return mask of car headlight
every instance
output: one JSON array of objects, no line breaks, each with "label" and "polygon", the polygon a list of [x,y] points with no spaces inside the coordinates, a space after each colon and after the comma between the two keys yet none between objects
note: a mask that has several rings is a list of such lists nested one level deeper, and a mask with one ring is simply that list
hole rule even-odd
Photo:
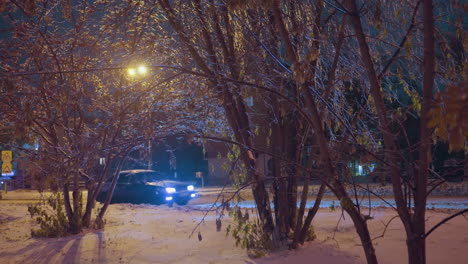
[{"label": "car headlight", "polygon": [[176,189],[172,187],[169,187],[165,188],[165,189],[168,194],[169,194],[177,192],[176,191]]},{"label": "car headlight", "polygon": [[187,188],[188,191],[193,191],[194,190],[194,186],[192,185],[188,185]]}]

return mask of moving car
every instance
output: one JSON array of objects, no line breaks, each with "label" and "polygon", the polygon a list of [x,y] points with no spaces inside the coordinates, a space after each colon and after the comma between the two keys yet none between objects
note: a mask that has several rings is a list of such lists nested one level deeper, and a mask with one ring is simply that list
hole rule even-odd
[{"label": "moving car", "polygon": [[[121,171],[112,197],[111,203],[136,203],[165,204],[172,206],[174,202],[180,205],[184,205],[188,203],[188,201],[196,196],[193,183],[171,180],[168,179],[158,172],[151,170],[129,170]],[[104,184],[100,193],[97,198],[97,201],[104,202],[111,186],[111,181],[109,181]]]}]

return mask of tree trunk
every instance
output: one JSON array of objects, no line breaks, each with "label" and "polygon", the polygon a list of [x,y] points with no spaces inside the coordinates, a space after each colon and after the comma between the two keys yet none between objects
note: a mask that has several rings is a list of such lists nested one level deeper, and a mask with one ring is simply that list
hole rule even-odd
[{"label": "tree trunk", "polygon": [[133,147],[134,146],[131,146],[124,150],[121,159],[120,159],[116,169],[115,170],[112,182],[111,181],[111,186],[103,206],[100,210],[100,211],[95,220],[95,224],[97,228],[102,228],[104,225],[104,220],[103,218],[112,198],[113,194],[118,178],[122,165],[128,154]]},{"label": "tree trunk", "polygon": [[70,231],[72,234],[76,234],[80,233],[82,229],[81,214],[82,214],[81,207],[82,203],[81,202],[81,198],[79,187],[79,175],[80,174],[76,173],[74,174],[72,195],[73,203],[73,210],[72,219],[69,219],[70,225]]},{"label": "tree trunk", "polygon": [[[297,217],[296,225],[295,225],[293,237],[293,241],[291,245],[291,248],[297,248],[297,245],[299,241],[300,237],[301,230],[303,229],[303,218],[307,201],[308,200],[309,184],[311,175],[309,174],[305,178],[304,180],[302,193],[301,198],[300,206],[298,210]],[[312,167],[313,162],[311,156],[313,155],[310,155],[308,159],[307,169],[310,170]]]},{"label": "tree trunk", "polygon": [[336,179],[333,179],[332,184],[330,188],[335,194],[340,201],[341,207],[348,213],[351,218],[356,229],[357,234],[359,235],[360,239],[366,258],[368,264],[378,264],[377,260],[375,250],[369,231],[366,220],[360,213],[357,207],[353,203],[346,191],[342,183]]},{"label": "tree trunk", "polygon": [[411,216],[405,200],[402,188],[402,182],[400,172],[398,167],[397,148],[394,140],[394,136],[391,132],[383,98],[380,85],[374,66],[361,22],[361,18],[358,11],[356,2],[355,0],[351,0],[347,2],[348,9],[351,13],[350,20],[356,34],[359,46],[361,56],[370,84],[370,93],[373,98],[379,122],[379,127],[383,134],[384,141],[386,152],[386,158],[390,166],[390,172],[391,178],[395,202],[396,202],[398,214],[404,225],[407,232],[411,222]]},{"label": "tree trunk", "polygon": [[323,165],[326,177],[325,181],[331,182],[330,188],[343,205],[342,205],[345,210],[351,217],[362,244],[368,264],[376,264],[377,260],[372,242],[365,219],[363,217],[358,211],[349,197],[343,185],[339,180],[331,160],[329,149],[320,118],[315,101],[307,87],[305,95],[305,104],[311,114],[311,118],[313,123],[316,139],[319,145],[321,161]]},{"label": "tree trunk", "polygon": [[435,73],[435,50],[433,6],[432,0],[425,0],[421,3],[423,4],[424,63],[423,92],[420,117],[420,135],[419,154],[418,171],[414,195],[414,214],[411,223],[412,228],[411,233],[407,233],[407,237],[408,259],[410,264],[422,264],[426,263],[425,240],[424,236],[425,232],[425,217],[427,198],[427,182],[429,174],[429,167],[431,159],[431,131],[428,127],[429,112],[431,107],[433,93]]},{"label": "tree trunk", "polygon": [[[250,137],[252,133],[249,124],[247,122],[246,112],[240,112],[239,109],[235,108],[236,102],[233,101],[233,94],[229,91],[228,87],[223,87],[223,106],[226,112],[226,116],[235,136],[236,140],[242,143],[244,147],[241,153],[242,160],[246,166],[249,181],[252,181],[252,190],[255,202],[256,202],[258,214],[261,222],[262,222],[263,231],[267,233],[273,233],[274,227],[273,215],[272,214],[269,195],[266,188],[264,177],[258,173],[257,169],[258,163],[256,159],[255,154],[252,150],[254,146]],[[239,115],[245,115],[245,118],[240,118]]]},{"label": "tree trunk", "polygon": [[[280,241],[286,241],[289,229],[288,216],[289,210],[288,206],[287,185],[284,164],[282,160],[284,156],[285,145],[283,141],[283,129],[279,121],[272,124],[272,146],[271,146],[273,157],[272,156],[273,164],[275,206],[275,213],[276,227],[278,231]],[[275,115],[279,120],[283,120],[282,115],[281,117],[279,111],[276,111]],[[276,98],[273,97],[273,105],[277,107]]]},{"label": "tree trunk", "polygon": [[[289,177],[288,186],[288,196],[289,218],[289,228],[293,230],[297,221],[297,191],[299,174],[300,175],[304,173],[296,166],[293,166]],[[294,159],[296,164],[302,164],[302,159],[304,155],[304,151],[302,149],[302,140],[300,136],[299,137],[300,132],[299,128],[296,128],[295,133],[295,144],[296,148],[295,150]],[[304,132],[306,138],[308,135],[308,130]],[[298,125],[299,120],[296,120]]]},{"label": "tree trunk", "polygon": [[411,264],[421,264],[426,263],[425,241],[425,239],[418,236],[413,235],[413,237],[412,238],[408,238],[407,243],[408,259],[408,263]]},{"label": "tree trunk", "polygon": [[81,220],[78,215],[77,217],[78,212],[76,211],[77,207],[75,203],[75,199],[78,200],[78,198],[75,198],[76,194],[75,195],[75,190],[73,190],[72,195],[73,203],[70,203],[70,198],[68,185],[64,185],[63,190],[64,205],[67,217],[68,223],[68,232],[72,234],[77,234],[81,232],[82,228],[81,224]]},{"label": "tree trunk", "polygon": [[83,226],[86,227],[90,227],[91,223],[92,209],[94,209],[96,202],[97,197],[101,190],[110,165],[108,165],[112,163],[111,160],[113,160],[112,155],[109,153],[107,157],[108,162],[107,162],[102,170],[98,170],[100,171],[97,183],[97,185],[94,181],[92,185],[88,190],[88,194],[86,206],[84,214],[82,218]]},{"label": "tree trunk", "polygon": [[69,220],[73,218],[73,211],[70,202],[69,189],[67,184],[66,183],[63,187],[63,195],[65,211],[67,216],[68,221]]},{"label": "tree trunk", "polygon": [[[264,181],[262,180],[257,182],[254,182],[252,186],[252,190],[255,202],[257,207],[257,211],[260,219],[262,223],[262,230],[267,233],[272,234],[275,228],[271,212],[270,202],[268,194],[266,191],[266,187]],[[278,240],[278,237],[273,237],[273,241]]]},{"label": "tree trunk", "polygon": [[367,223],[359,213],[356,207],[353,206],[350,208],[344,210],[349,214],[352,219],[357,232],[360,238],[362,245],[366,258],[368,264],[376,264],[378,263],[372,241],[367,225]]},{"label": "tree trunk", "polygon": [[314,204],[313,208],[309,209],[309,211],[299,236],[299,243],[303,244],[304,243],[309,229],[312,221],[317,212],[320,207],[320,204],[324,194],[326,187],[326,186],[323,182],[321,185]]},{"label": "tree trunk", "polygon": [[[92,200],[92,192],[89,191],[91,190],[88,190],[86,207],[83,215],[82,220],[83,227],[90,227],[91,221],[92,210],[95,206],[95,200]],[[94,189],[96,188],[94,185]]]}]

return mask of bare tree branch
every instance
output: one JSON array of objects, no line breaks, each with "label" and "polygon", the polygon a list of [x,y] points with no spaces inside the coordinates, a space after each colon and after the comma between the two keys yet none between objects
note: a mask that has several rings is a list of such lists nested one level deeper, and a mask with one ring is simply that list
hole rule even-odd
[{"label": "bare tree branch", "polygon": [[468,209],[464,209],[448,217],[447,217],[441,221],[424,234],[421,238],[423,239],[427,238],[430,234],[442,225],[452,219],[460,215],[463,215],[468,212]]}]

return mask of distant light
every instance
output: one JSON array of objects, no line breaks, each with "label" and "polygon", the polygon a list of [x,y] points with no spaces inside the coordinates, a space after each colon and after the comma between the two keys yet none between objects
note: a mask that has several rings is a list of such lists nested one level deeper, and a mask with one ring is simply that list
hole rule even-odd
[{"label": "distant light", "polygon": [[194,190],[194,186],[192,185],[188,185],[187,188],[188,191],[193,191]]},{"label": "distant light", "polygon": [[192,198],[196,197],[196,195],[197,194],[193,193],[189,196]]},{"label": "distant light", "polygon": [[173,199],[173,197],[166,197],[165,200],[168,201],[172,201]]},{"label": "distant light", "polygon": [[176,189],[171,187],[169,187],[165,188],[165,189],[168,194],[175,193],[176,191]]},{"label": "distant light", "polygon": [[142,75],[146,74],[147,72],[147,68],[144,66],[142,65],[138,67],[138,73]]},{"label": "distant light", "polygon": [[128,73],[131,77],[132,76],[136,75],[137,72],[136,71],[134,68],[130,68],[128,69]]}]

